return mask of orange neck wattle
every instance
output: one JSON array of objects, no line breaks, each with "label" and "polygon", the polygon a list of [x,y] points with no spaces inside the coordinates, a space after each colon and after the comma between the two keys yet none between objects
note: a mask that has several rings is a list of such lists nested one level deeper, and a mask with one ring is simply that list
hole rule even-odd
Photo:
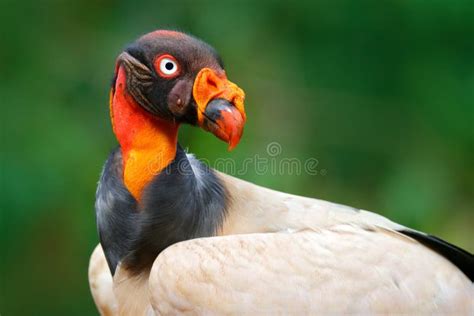
[{"label": "orange neck wattle", "polygon": [[126,89],[126,75],[124,69],[120,67],[117,74],[114,96],[111,95],[110,110],[113,130],[121,147],[123,160],[123,178],[125,186],[139,202],[144,188],[157,175],[173,161],[176,155],[178,128],[178,124],[163,120],[153,116],[140,107]]}]

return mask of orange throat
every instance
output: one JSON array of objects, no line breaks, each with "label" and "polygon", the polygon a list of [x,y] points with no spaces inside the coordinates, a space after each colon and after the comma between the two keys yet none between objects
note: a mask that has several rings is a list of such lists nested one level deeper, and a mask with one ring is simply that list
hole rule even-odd
[{"label": "orange throat", "polygon": [[117,74],[115,90],[111,95],[110,104],[110,111],[113,130],[121,147],[123,160],[123,178],[125,186],[136,199],[140,201],[144,189],[153,179],[157,175],[173,161],[176,155],[177,144],[178,124],[166,121],[153,116],[140,107],[126,89],[126,82],[124,68],[120,67]]}]

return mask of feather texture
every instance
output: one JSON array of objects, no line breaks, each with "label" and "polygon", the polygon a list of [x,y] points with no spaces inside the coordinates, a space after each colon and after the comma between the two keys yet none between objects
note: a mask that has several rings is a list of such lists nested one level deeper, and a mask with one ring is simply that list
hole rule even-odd
[{"label": "feather texture", "polygon": [[[342,313],[361,314],[372,313],[473,314],[474,284],[457,266],[412,236],[417,233],[374,213],[320,200],[300,197],[267,189],[217,172],[218,178],[232,195],[218,237],[200,238],[177,243],[169,247],[158,256],[149,275],[137,277],[119,268],[120,289],[115,289],[118,306],[131,307],[135,301],[142,303],[133,311],[143,313],[153,310],[158,314],[211,314]],[[135,288],[149,288],[150,292],[145,293]]]},{"label": "feather texture", "polygon": [[297,315],[320,314],[442,314],[471,315],[474,311],[474,288],[469,280],[456,271],[456,267],[433,252],[399,234],[390,234],[383,230],[368,231],[352,225],[336,225],[331,228],[315,232],[306,232],[290,234],[276,233],[215,237],[188,241],[171,246],[158,257],[151,272],[149,281],[152,305],[157,314],[170,315],[174,314],[257,315],[292,314]]}]

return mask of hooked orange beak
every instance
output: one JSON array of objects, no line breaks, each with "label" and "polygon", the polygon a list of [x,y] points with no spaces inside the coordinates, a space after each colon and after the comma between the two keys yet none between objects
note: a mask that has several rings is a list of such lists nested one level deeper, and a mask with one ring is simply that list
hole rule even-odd
[{"label": "hooked orange beak", "polygon": [[246,120],[246,116],[244,108],[244,101],[245,95],[242,89],[228,80],[224,74],[218,74],[213,70],[209,68],[203,68],[197,75],[193,87],[193,96],[197,106],[197,113],[198,125],[204,129],[212,133],[220,139],[228,143],[228,149],[232,150],[239,142],[243,132],[243,127]]}]

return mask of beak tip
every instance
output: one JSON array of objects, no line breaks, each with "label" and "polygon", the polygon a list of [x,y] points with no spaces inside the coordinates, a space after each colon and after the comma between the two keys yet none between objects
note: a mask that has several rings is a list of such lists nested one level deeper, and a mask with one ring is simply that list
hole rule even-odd
[{"label": "beak tip", "polygon": [[228,151],[232,151],[240,142],[243,132],[243,122],[240,120],[234,121],[236,124],[232,126],[232,130],[228,139]]},{"label": "beak tip", "polygon": [[232,104],[225,100],[218,99],[211,102],[208,106],[204,115],[206,119],[204,126],[205,129],[209,131],[228,144],[228,151],[233,150],[238,144],[242,136],[244,124],[245,124],[244,113],[242,113]]},{"label": "beak tip", "polygon": [[234,144],[229,142],[227,150],[230,152],[238,145],[236,144]]}]

